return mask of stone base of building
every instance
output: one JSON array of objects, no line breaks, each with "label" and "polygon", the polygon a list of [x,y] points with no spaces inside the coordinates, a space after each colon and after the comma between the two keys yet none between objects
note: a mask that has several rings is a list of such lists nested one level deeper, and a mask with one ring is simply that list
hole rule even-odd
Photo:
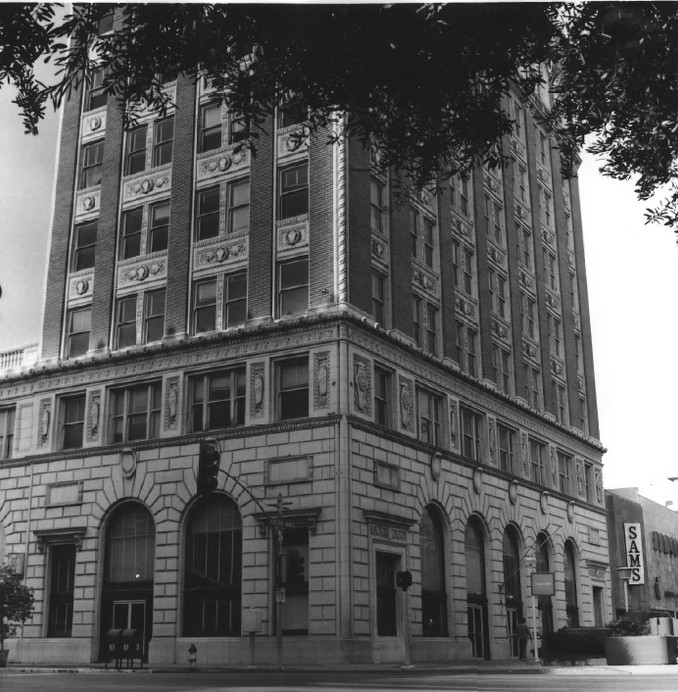
[{"label": "stone base of building", "polygon": [[55,665],[74,664],[91,664],[93,657],[93,651],[92,640],[88,638],[42,638],[38,639],[21,639],[7,640],[6,647],[10,652],[8,662],[12,664],[18,663],[51,664]]}]

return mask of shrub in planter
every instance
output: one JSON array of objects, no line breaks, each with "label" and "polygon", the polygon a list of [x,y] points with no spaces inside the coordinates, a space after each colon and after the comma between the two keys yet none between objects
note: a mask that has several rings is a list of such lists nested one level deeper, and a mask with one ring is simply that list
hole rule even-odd
[{"label": "shrub in planter", "polygon": [[6,665],[7,656],[5,645],[5,639],[15,636],[18,625],[23,623],[31,617],[33,610],[33,591],[23,584],[21,578],[12,567],[4,566],[0,568],[0,651],[2,655],[0,659],[0,666]]},{"label": "shrub in planter", "polygon": [[544,658],[544,663],[563,662],[568,661],[572,664],[594,658],[605,658],[605,640],[609,637],[611,632],[610,628],[592,627],[583,627],[569,628],[565,627],[556,632],[546,634],[546,644]]},{"label": "shrub in planter", "polygon": [[612,634],[605,642],[607,664],[612,665],[676,664],[676,637],[670,636],[656,636],[650,635],[650,624],[647,618],[623,617],[611,624]]}]

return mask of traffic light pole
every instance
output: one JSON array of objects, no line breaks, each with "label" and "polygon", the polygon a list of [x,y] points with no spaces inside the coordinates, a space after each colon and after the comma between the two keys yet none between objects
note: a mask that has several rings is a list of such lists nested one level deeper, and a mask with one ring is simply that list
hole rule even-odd
[{"label": "traffic light pole", "polygon": [[282,629],[283,605],[282,595],[284,587],[282,584],[282,575],[284,572],[282,568],[282,560],[284,559],[283,542],[284,537],[283,532],[283,503],[281,494],[279,494],[277,500],[277,509],[275,517],[274,528],[276,532],[276,568],[277,572],[276,607],[276,663],[278,668],[281,668],[283,648]]}]

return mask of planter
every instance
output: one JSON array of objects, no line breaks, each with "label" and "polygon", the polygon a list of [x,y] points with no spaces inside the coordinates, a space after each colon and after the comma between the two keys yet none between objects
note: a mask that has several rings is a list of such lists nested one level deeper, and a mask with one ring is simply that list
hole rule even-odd
[{"label": "planter", "polygon": [[7,666],[7,662],[8,658],[9,650],[6,650],[2,649],[4,650],[0,650],[0,668],[3,668]]},{"label": "planter", "polygon": [[632,665],[655,664],[676,664],[676,636],[640,636],[620,637],[610,636],[605,641],[605,651],[608,665]]}]

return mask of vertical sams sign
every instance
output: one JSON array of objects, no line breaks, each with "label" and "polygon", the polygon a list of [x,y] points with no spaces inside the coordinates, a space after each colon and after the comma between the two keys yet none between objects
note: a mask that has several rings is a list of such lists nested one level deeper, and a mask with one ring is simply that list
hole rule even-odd
[{"label": "vertical sams sign", "polygon": [[627,566],[631,568],[629,581],[629,585],[645,584],[644,571],[644,560],[642,544],[641,526],[640,523],[625,523],[624,526],[626,557],[627,557]]}]

